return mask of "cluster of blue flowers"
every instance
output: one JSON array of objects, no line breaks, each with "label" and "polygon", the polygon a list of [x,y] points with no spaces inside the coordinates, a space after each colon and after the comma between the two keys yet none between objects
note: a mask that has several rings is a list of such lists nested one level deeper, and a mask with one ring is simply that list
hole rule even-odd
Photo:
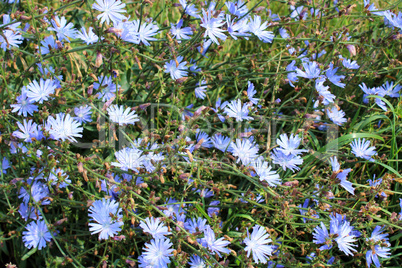
[{"label": "cluster of blue flowers", "polygon": [[[144,220],[140,225],[144,233],[150,234],[153,238],[150,243],[145,243],[144,253],[139,258],[141,267],[165,267],[170,262],[169,258],[173,249],[169,248],[173,245],[168,237],[164,237],[172,234],[162,222],[158,219],[151,217]],[[231,243],[223,238],[216,239],[216,235],[211,226],[207,224],[207,220],[202,218],[194,219],[195,218],[184,221],[183,228],[191,235],[197,235],[202,234],[203,238],[198,238],[197,242],[211,252],[217,254],[220,258],[222,253],[230,254],[230,249],[226,248]],[[252,252],[255,263],[267,263],[268,259],[277,248],[273,245],[268,233],[263,227],[257,225],[253,227],[253,231],[250,235],[247,231],[247,236],[243,242],[246,246],[245,248],[248,258]],[[207,262],[195,254],[190,259],[189,263],[190,267],[205,267]]]},{"label": "cluster of blue flowers", "polygon": [[[133,19],[127,14],[126,5],[119,0],[96,0],[91,7],[101,28],[83,27],[78,31],[69,18],[43,10],[41,23],[48,25],[47,31],[34,47],[36,55],[42,62],[31,65],[32,72],[38,71],[39,76],[22,82],[9,107],[14,121],[6,142],[7,152],[1,159],[2,176],[13,177],[12,185],[18,185],[19,215],[28,223],[21,235],[26,248],[44,249],[60,232],[47,219],[47,207],[53,205],[53,197],[66,193],[69,201],[74,199],[73,191],[84,191],[88,204],[86,228],[96,240],[120,240],[133,230],[141,228],[147,240],[143,241],[141,254],[128,256],[137,262],[139,267],[168,267],[177,252],[177,240],[185,239],[200,252],[188,254],[185,264],[193,268],[207,267],[226,262],[229,255],[237,256],[231,246],[239,248],[249,260],[248,266],[261,263],[273,267],[284,267],[277,257],[287,249],[280,246],[284,239],[261,218],[254,219],[248,215],[231,215],[224,223],[223,214],[225,198],[220,192],[232,188],[202,180],[204,166],[220,171],[227,167],[234,171],[223,176],[238,176],[255,184],[247,193],[230,192],[237,198],[239,206],[252,206],[252,212],[269,199],[280,199],[275,191],[279,189],[299,202],[302,193],[294,187],[300,182],[292,180],[304,167],[305,160],[315,152],[306,146],[305,131],[299,126],[277,136],[272,144],[259,134],[257,126],[265,111],[265,86],[250,79],[242,81],[243,96],[239,93],[229,99],[220,99],[212,88],[216,83],[197,65],[214,53],[213,49],[230,40],[252,40],[261,45],[271,44],[276,40],[290,40],[293,34],[279,24],[281,17],[265,7],[266,19],[249,9],[242,0],[219,6],[213,0],[198,6],[183,0],[177,4],[182,12],[181,19],[165,28],[152,19]],[[391,248],[386,226],[375,225],[370,237],[330,204],[323,202],[341,196],[346,199],[364,188],[371,188],[376,198],[387,199],[383,178],[365,180],[366,185],[362,185],[348,175],[353,171],[346,161],[373,164],[381,162],[370,135],[353,137],[342,152],[354,154],[354,159],[330,155],[329,160],[332,170],[324,169],[325,180],[314,174],[314,183],[303,205],[294,206],[302,223],[314,224],[309,235],[317,250],[306,257],[310,263],[326,252],[340,250],[326,262],[332,265],[341,255],[354,256],[361,242],[368,266],[381,267],[380,258],[390,258]],[[78,90],[57,66],[43,59],[61,52],[65,56],[74,43],[96,47],[94,69],[99,68],[107,57],[98,46],[109,45],[109,38],[132,48],[152,47],[152,42],[165,41],[172,55],[162,55],[153,62],[158,78],[179,87],[188,79],[194,92],[194,103],[180,110],[179,120],[169,119],[162,124],[173,125],[175,129],[153,131],[143,128],[141,116],[147,105],[134,107],[137,102],[123,98],[128,91],[116,70],[88,75],[89,84]],[[344,88],[361,67],[357,61],[338,54],[334,61],[322,60],[328,51],[317,51],[306,39],[299,47],[287,45],[288,61],[284,66],[284,85],[298,93],[306,84],[314,89],[311,95],[312,111],[294,112],[313,119],[310,127],[322,132],[332,127],[345,128],[350,121],[341,107],[343,98],[333,93]],[[102,130],[101,119],[107,115],[111,139],[108,144],[118,141],[116,129],[124,133],[129,143],[119,147],[94,169],[84,168],[84,161],[96,163],[102,157],[98,150],[84,158],[76,151],[67,158],[60,157],[73,145],[88,140],[86,134]],[[12,19],[14,15],[3,14],[0,43],[4,53],[16,53],[21,44],[31,42],[32,25]],[[400,98],[402,85],[387,81],[380,86],[368,87],[363,82],[359,86],[363,92],[362,102],[367,105],[371,96],[384,113],[388,111],[386,97]],[[384,23],[390,30],[402,32],[402,13],[396,14],[390,11],[380,11],[366,0],[364,10],[384,19]],[[289,20],[301,21],[326,16],[321,9],[290,5]],[[159,218],[148,210],[149,217],[143,218],[142,210],[126,209],[133,198],[145,193],[149,198],[149,206],[157,211]],[[194,123],[202,116],[224,127],[213,133]],[[194,53],[179,55],[176,45],[187,45],[197,34],[200,41],[194,45]],[[193,202],[186,197],[179,200],[173,189],[179,185],[201,199]],[[16,178],[13,167],[18,160],[30,165],[23,178]],[[164,176],[171,176],[170,188],[155,197],[156,181],[164,183]],[[332,41],[349,41],[351,37],[346,32],[331,36]],[[231,226],[236,217],[251,219],[248,225],[241,223]],[[287,201],[282,204],[285,218],[290,209]],[[351,57],[356,55],[354,45],[347,44]],[[283,100],[272,98],[272,107],[278,107]],[[232,228],[234,239],[223,232]],[[283,114],[274,112],[269,115],[280,119]],[[323,216],[329,214],[329,231]],[[194,217],[194,210],[202,211],[202,216]],[[79,163],[74,168],[71,161],[77,159]],[[209,104],[196,107],[198,101]],[[163,32],[167,39],[157,39]],[[138,68],[142,70],[140,62],[136,57]],[[79,173],[85,181],[77,180]],[[96,178],[88,179],[87,172]],[[139,135],[131,135],[140,128]],[[175,96],[166,96],[175,102]],[[402,211],[396,220],[402,220]],[[65,168],[64,161],[72,167]],[[173,157],[177,163],[169,163]],[[163,62],[163,68],[156,64]],[[178,239],[174,236],[185,234]]]},{"label": "cluster of blue flowers", "polygon": [[[347,255],[354,255],[353,252],[357,252],[355,243],[361,235],[360,231],[355,230],[351,223],[346,219],[344,215],[337,214],[330,217],[330,231],[328,232],[327,228],[323,222],[315,228],[313,234],[314,238],[313,242],[317,244],[324,244],[318,249],[323,250],[330,250],[335,243],[338,246],[339,250],[343,252]],[[372,249],[368,250],[366,254],[367,265],[369,268],[374,261],[375,267],[381,267],[378,257],[386,258],[390,258],[390,252],[388,234],[382,234],[384,228],[380,226],[376,226],[373,231],[371,237],[366,239],[366,240],[370,245]]]}]

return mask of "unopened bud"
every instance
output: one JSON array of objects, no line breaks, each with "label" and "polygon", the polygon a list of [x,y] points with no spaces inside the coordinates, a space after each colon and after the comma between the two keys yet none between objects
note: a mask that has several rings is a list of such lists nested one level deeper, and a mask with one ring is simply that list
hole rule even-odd
[{"label": "unopened bud", "polygon": [[190,177],[190,173],[183,173],[178,177],[181,179],[185,179],[189,177]]},{"label": "unopened bud", "polygon": [[356,47],[353,45],[348,44],[347,46],[346,44],[346,47],[349,51],[351,55],[351,56],[355,56],[356,54]]},{"label": "unopened bud", "polygon": [[103,60],[103,58],[102,54],[99,52],[97,52],[97,54],[95,64],[96,67],[100,67],[103,62],[102,58]]},{"label": "unopened bud", "polygon": [[112,72],[114,76],[115,77],[119,77],[119,71],[117,70],[112,70]]},{"label": "unopened bud", "polygon": [[119,29],[112,27],[108,29],[107,28],[106,33],[113,33],[117,35],[117,36],[121,36],[123,29]]},{"label": "unopened bud", "polygon": [[54,223],[54,226],[56,226],[60,225],[68,220],[67,218],[64,218]]},{"label": "unopened bud", "polygon": [[63,48],[63,44],[59,41],[58,40],[56,41],[57,47],[58,49],[62,49]]},{"label": "unopened bud", "polygon": [[31,20],[32,18],[32,16],[27,16],[24,15],[20,16],[20,19],[23,20]]},{"label": "unopened bud", "polygon": [[58,27],[60,28],[61,26],[60,25],[55,18],[55,17],[53,14],[51,17],[54,22],[57,26]]},{"label": "unopened bud", "polygon": [[140,62],[137,56],[134,56],[134,58],[140,70],[142,70],[142,67]]},{"label": "unopened bud", "polygon": [[88,95],[92,95],[93,91],[93,85],[90,85],[87,90]]},{"label": "unopened bud", "polygon": [[188,149],[185,149],[191,163],[192,161],[193,163],[193,157],[191,153]]}]

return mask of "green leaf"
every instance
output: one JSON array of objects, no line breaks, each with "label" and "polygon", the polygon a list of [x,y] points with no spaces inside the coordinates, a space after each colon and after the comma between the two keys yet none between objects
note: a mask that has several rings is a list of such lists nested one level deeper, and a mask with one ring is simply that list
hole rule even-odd
[{"label": "green leaf", "polygon": [[1,251],[3,251],[8,257],[10,254],[8,250],[6,245],[8,245],[6,243],[2,242],[1,244],[0,242],[0,247]]},{"label": "green leaf", "polygon": [[247,219],[253,222],[255,221],[250,215],[244,214],[236,214],[235,217],[239,217]]},{"label": "green leaf", "polygon": [[378,120],[389,120],[389,118],[387,116],[383,115],[374,115],[369,117],[363,121],[355,125],[354,128],[355,131],[359,131],[361,130],[367,125],[373,121]]},{"label": "green leaf", "polygon": [[239,232],[229,231],[227,234],[228,236],[232,238],[237,237],[242,237],[243,235],[243,233]]},{"label": "green leaf", "polygon": [[129,85],[131,81],[131,69],[129,68],[126,73],[126,78],[128,86]]},{"label": "green leaf", "polygon": [[375,163],[380,165],[386,168],[393,173],[399,176],[399,178],[402,178],[401,174],[399,174],[399,172],[395,170],[395,169],[391,167],[386,164],[379,162],[375,161]]},{"label": "green leaf", "polygon": [[201,206],[199,204],[195,204],[195,206],[200,213],[207,219],[210,224],[211,220],[211,219]]},{"label": "green leaf", "polygon": [[397,240],[399,240],[402,236],[402,232],[396,235],[391,237],[390,240],[391,242]]},{"label": "green leaf", "polygon": [[37,251],[37,248],[34,248],[32,249],[21,258],[22,261],[25,261],[27,259]]},{"label": "green leaf", "polygon": [[353,140],[359,138],[369,138],[378,139],[384,142],[384,139],[380,136],[375,134],[367,133],[351,133],[353,134],[348,134],[331,141],[325,146],[321,147],[318,151],[319,152],[323,152],[328,151],[332,149],[338,148],[342,146],[347,143],[349,143]]}]

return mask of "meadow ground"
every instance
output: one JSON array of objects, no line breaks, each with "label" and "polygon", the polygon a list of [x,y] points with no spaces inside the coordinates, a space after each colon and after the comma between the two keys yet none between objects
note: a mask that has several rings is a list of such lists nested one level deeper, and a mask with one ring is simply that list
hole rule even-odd
[{"label": "meadow ground", "polygon": [[151,0],[135,1],[101,0],[54,1],[34,0],[2,0],[1,6],[0,42],[0,94],[2,109],[0,116],[0,263],[13,267],[379,267],[400,267],[402,227],[402,170],[399,165],[402,146],[401,52],[402,24],[401,1],[248,1],[177,1]]}]

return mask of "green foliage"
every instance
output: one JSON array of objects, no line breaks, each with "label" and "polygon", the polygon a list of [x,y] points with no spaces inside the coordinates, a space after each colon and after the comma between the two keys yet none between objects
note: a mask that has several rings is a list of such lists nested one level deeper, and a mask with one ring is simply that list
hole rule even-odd
[{"label": "green foliage", "polygon": [[[127,14],[142,21],[151,18],[160,28],[156,41],[147,46],[126,42],[117,36],[110,25],[100,24],[96,17],[100,13],[92,8],[93,1],[28,1],[11,4],[1,3],[2,14],[11,14],[28,29],[21,35],[25,38],[21,45],[1,52],[0,95],[2,110],[0,114],[0,163],[5,156],[12,164],[0,178],[0,261],[23,267],[134,267],[151,236],[142,232],[139,222],[150,216],[161,217],[173,234],[170,238],[175,248],[169,267],[185,267],[193,254],[201,256],[213,267],[252,267],[252,257],[247,257],[243,240],[255,224],[266,226],[278,254],[271,257],[273,262],[290,267],[323,267],[333,255],[336,267],[363,267],[366,261],[365,254],[370,248],[366,240],[377,225],[385,226],[391,245],[391,256],[381,262],[383,266],[396,267],[400,264],[402,226],[399,201],[402,196],[401,181],[402,99],[369,95],[369,104],[363,103],[363,93],[359,86],[364,83],[369,87],[379,87],[387,81],[401,84],[401,34],[386,26],[382,17],[377,16],[355,1],[339,1],[337,12],[332,1],[300,1],[292,4],[303,5],[310,14],[306,20],[295,20],[290,17],[289,4],[285,1],[251,1],[247,3],[251,15],[260,15],[275,35],[273,43],[263,43],[254,36],[212,44],[206,58],[197,50],[204,42],[204,28],[199,26],[199,20],[186,15],[175,1],[126,1]],[[23,86],[41,78],[50,79],[60,75],[64,78],[50,100],[39,105],[39,111],[28,117],[38,124],[45,124],[48,117],[61,113],[73,113],[75,107],[89,105],[93,111],[91,123],[83,125],[83,132],[78,144],[67,141],[53,141],[44,130],[45,139],[22,144],[14,134],[24,117],[12,111],[11,104],[15,104]],[[302,137],[302,148],[306,149],[300,171],[294,172],[275,166],[283,184],[273,188],[255,176],[253,170],[243,165],[231,153],[203,147],[196,137],[197,129],[207,132],[209,136],[220,133],[234,139],[252,136],[260,148],[259,153],[267,162],[272,160],[271,151],[278,146],[276,140],[283,133],[294,133]],[[338,75],[345,75],[344,88],[331,85],[330,90],[336,97],[334,105],[346,112],[347,123],[337,127],[325,116],[324,105],[313,107],[318,98],[314,81],[300,77],[294,88],[289,84],[287,66],[294,60],[301,66],[300,54],[304,51],[307,58],[316,57],[322,71],[332,63],[337,67],[342,67],[340,56],[355,59],[361,68],[354,70],[339,68]],[[59,180],[55,186],[48,181],[50,205],[42,205],[31,197],[28,204],[42,214],[54,236],[43,250],[25,248],[22,238],[27,224],[18,211],[22,199],[18,197],[22,186],[31,190],[32,184],[27,178],[48,177],[53,173]],[[351,258],[335,248],[321,251],[313,241],[312,232],[321,220],[328,226],[330,214],[343,214],[362,235],[358,243],[358,252]],[[118,235],[105,241],[89,231],[88,209],[92,202],[111,195],[100,188],[103,180],[108,188],[116,185],[124,224]],[[171,197],[185,211],[187,219],[204,217],[217,235],[231,241],[231,253],[219,258],[195,241],[203,235],[190,234],[180,221],[163,214]],[[50,20],[53,13],[67,18],[77,29],[93,27],[94,33],[104,38],[93,44],[87,45],[77,38],[63,43],[63,47],[42,56],[38,51],[45,36],[52,35],[44,18]],[[117,161],[115,153],[139,138],[144,155],[163,152],[164,160],[155,164],[155,170],[151,172],[130,170],[133,180],[116,182],[115,177],[127,173],[112,164]],[[113,82],[121,86],[112,103],[132,108],[141,119],[135,125],[119,126],[110,120],[105,103],[97,97],[93,86],[101,76],[113,76]],[[249,113],[254,120],[239,122],[227,117],[223,123],[213,110],[218,99],[225,101],[240,99],[246,104],[248,80],[255,84],[260,107]],[[188,77],[174,80],[164,70],[164,64],[182,55],[186,61],[194,59],[201,72],[189,72]],[[369,140],[378,153],[373,162],[354,157],[349,144],[358,137]],[[341,187],[329,164],[329,157],[338,155],[341,169],[351,168],[348,178],[355,188],[354,196]],[[194,35],[188,40],[175,41],[169,32],[171,22],[176,23],[184,17],[185,25],[194,28]],[[202,100],[196,98],[193,92],[204,79],[207,83],[207,97]],[[398,10],[401,2],[387,3],[375,3],[380,10]],[[371,187],[367,181],[375,175],[383,180],[379,187]],[[211,201],[219,201],[219,215],[210,215]],[[37,63],[55,68],[46,76],[40,72]],[[60,167],[72,182],[62,189],[59,183],[66,182],[67,176],[53,171]],[[195,190],[213,191],[213,198],[204,198]],[[286,28],[290,38],[280,38],[279,28]],[[387,113],[376,104],[376,98],[386,103]],[[217,1],[216,10],[227,10],[223,1]],[[318,254],[311,265],[306,257],[312,252]],[[268,15],[267,9],[281,17],[278,22]],[[321,15],[311,16],[310,8],[320,9]],[[310,207],[300,209],[306,199],[310,199]],[[159,149],[149,149],[148,144],[158,143]],[[198,148],[192,153],[187,149],[191,144]],[[16,153],[10,154],[11,145],[18,148]],[[208,6],[198,1],[194,1],[197,7]],[[136,184],[136,177],[141,177],[144,182]],[[258,195],[265,199],[261,204],[257,199]],[[321,130],[326,123],[328,131]]]}]

